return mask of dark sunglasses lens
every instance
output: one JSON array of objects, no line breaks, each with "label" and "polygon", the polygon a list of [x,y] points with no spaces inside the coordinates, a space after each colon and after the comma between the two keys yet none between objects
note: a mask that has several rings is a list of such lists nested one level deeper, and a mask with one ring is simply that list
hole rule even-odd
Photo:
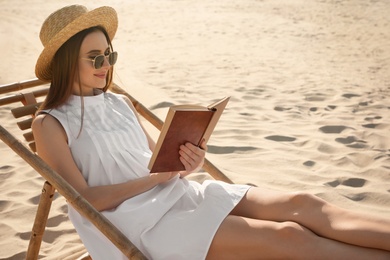
[{"label": "dark sunglasses lens", "polygon": [[[94,58],[94,67],[95,69],[99,69],[102,68],[104,63],[105,59],[106,56],[102,55],[99,55]],[[108,61],[110,65],[114,65],[116,63],[118,54],[116,53],[118,52],[113,52],[108,55]]]},{"label": "dark sunglasses lens", "polygon": [[109,62],[110,65],[114,65],[116,63],[118,54],[117,52],[113,52],[111,53],[110,53],[108,58]]},{"label": "dark sunglasses lens", "polygon": [[95,69],[99,69],[103,66],[105,58],[105,56],[103,55],[99,55],[95,57],[94,65]]}]

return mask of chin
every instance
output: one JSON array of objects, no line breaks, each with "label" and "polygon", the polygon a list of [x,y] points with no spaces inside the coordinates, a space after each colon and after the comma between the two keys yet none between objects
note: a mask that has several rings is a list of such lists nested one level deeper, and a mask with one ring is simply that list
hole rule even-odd
[{"label": "chin", "polygon": [[106,79],[102,80],[104,79],[97,81],[95,85],[97,88],[101,89],[105,87],[106,85],[107,80]]}]

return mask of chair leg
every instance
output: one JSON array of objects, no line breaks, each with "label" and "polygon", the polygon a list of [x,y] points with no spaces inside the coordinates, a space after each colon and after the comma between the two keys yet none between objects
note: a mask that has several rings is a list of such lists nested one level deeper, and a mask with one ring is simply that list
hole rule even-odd
[{"label": "chair leg", "polygon": [[38,257],[41,244],[47,221],[51,206],[55,189],[50,183],[46,181],[43,186],[42,192],[39,203],[38,209],[36,215],[28,248],[27,253],[26,259],[37,259]]}]

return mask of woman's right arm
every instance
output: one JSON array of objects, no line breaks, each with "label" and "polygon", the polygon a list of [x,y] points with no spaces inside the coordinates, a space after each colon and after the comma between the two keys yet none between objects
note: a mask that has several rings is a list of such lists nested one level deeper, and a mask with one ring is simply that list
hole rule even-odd
[{"label": "woman's right arm", "polygon": [[177,174],[176,172],[168,173],[157,173],[134,180],[118,184],[92,187],[89,187],[74,161],[69,148],[65,131],[59,122],[52,116],[45,114],[41,114],[34,119],[32,126],[38,154],[44,161],[58,173],[84,197],[88,201],[99,211],[113,209],[129,198],[133,197],[150,189],[160,183],[167,181]]}]

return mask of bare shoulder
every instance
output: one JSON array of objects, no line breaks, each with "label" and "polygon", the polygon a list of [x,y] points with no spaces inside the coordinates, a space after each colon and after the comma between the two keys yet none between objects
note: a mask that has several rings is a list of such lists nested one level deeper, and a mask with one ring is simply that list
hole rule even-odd
[{"label": "bare shoulder", "polygon": [[32,126],[33,131],[37,130],[41,131],[46,129],[50,129],[59,125],[60,125],[58,121],[52,116],[48,114],[41,114],[37,116],[33,120],[31,128]]},{"label": "bare shoulder", "polygon": [[41,114],[37,116],[36,116],[33,121],[31,127],[35,137],[41,135],[48,137],[50,136],[57,135],[66,136],[65,131],[62,126],[57,119],[49,114]]}]

